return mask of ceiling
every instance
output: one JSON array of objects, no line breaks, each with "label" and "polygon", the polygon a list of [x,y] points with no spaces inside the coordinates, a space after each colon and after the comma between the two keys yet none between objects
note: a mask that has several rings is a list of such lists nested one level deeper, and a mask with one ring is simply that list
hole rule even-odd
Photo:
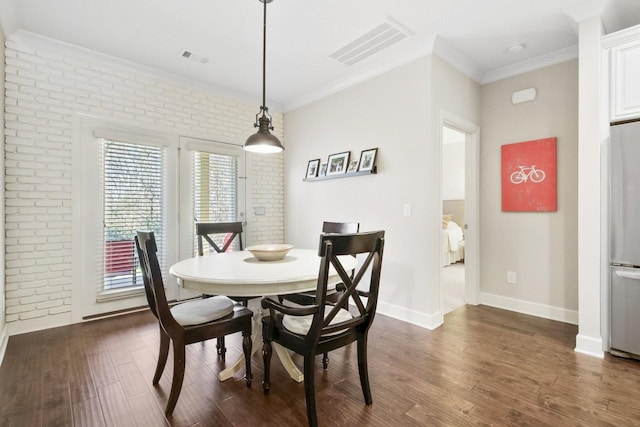
[{"label": "ceiling", "polygon": [[[275,0],[267,6],[267,104],[273,110],[286,111],[432,52],[438,53],[481,84],[517,72],[519,63],[534,68],[539,59],[576,57],[577,53],[577,21],[601,11],[606,34],[640,23],[640,0],[321,0]],[[263,3],[257,0],[4,0],[1,11],[4,32],[26,31],[116,57],[216,88],[223,88],[237,98],[259,105],[261,100],[262,32]],[[399,31],[398,41],[351,65],[339,62],[330,55],[381,25],[391,26]],[[509,52],[509,47],[522,43],[525,48],[519,52]],[[192,52],[190,59],[181,56],[185,50]]]}]

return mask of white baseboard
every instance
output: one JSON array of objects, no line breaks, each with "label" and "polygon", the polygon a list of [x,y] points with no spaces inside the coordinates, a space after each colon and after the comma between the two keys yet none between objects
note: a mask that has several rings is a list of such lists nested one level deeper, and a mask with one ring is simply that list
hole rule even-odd
[{"label": "white baseboard", "polygon": [[602,358],[604,358],[604,354],[601,337],[592,337],[579,334],[576,337],[576,346],[574,350],[575,352],[592,356]]},{"label": "white baseboard", "polygon": [[432,330],[443,324],[443,315],[441,311],[434,314],[428,314],[392,304],[380,301],[379,300],[377,307],[377,312],[384,315],[431,330]]},{"label": "white baseboard", "polygon": [[8,334],[11,336],[31,332],[69,325],[72,323],[71,318],[71,313],[68,312],[55,315],[51,315],[44,317],[18,321],[14,322],[10,322],[7,324],[8,330]]},{"label": "white baseboard", "polygon": [[480,303],[485,305],[549,319],[577,325],[578,323],[578,311],[536,303],[498,295],[481,292],[480,297]]},{"label": "white baseboard", "polygon": [[3,328],[0,332],[0,365],[1,367],[6,351],[6,347],[7,349],[9,335],[8,334],[8,328],[6,324],[5,324]]}]

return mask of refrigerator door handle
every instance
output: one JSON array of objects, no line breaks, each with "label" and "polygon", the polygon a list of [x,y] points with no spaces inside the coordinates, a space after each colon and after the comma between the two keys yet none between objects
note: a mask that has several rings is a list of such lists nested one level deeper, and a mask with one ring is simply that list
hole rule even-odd
[{"label": "refrigerator door handle", "polygon": [[620,277],[638,280],[640,280],[640,272],[635,272],[619,270],[615,270],[615,274]]}]

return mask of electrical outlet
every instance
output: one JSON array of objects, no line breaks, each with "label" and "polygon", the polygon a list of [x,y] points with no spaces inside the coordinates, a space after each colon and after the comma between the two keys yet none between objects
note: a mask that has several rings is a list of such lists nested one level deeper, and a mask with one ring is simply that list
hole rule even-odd
[{"label": "electrical outlet", "polygon": [[516,279],[516,272],[508,271],[507,274],[507,283],[512,284],[516,284],[517,280]]},{"label": "electrical outlet", "polygon": [[403,206],[403,216],[408,217],[410,217],[412,214],[412,207],[410,203],[405,203]]}]

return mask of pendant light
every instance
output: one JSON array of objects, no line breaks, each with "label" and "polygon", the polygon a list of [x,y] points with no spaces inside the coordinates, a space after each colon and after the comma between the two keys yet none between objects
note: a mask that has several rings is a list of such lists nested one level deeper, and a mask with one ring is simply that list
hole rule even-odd
[{"label": "pendant light", "polygon": [[266,12],[267,4],[274,0],[258,0],[264,4],[263,25],[263,71],[262,76],[263,80],[262,91],[262,104],[260,107],[260,111],[256,116],[256,121],[253,126],[258,128],[257,132],[249,137],[245,143],[243,148],[247,151],[259,153],[277,153],[283,151],[284,147],[277,137],[269,132],[274,129],[272,125],[272,118],[268,111],[265,98],[266,76]]}]

